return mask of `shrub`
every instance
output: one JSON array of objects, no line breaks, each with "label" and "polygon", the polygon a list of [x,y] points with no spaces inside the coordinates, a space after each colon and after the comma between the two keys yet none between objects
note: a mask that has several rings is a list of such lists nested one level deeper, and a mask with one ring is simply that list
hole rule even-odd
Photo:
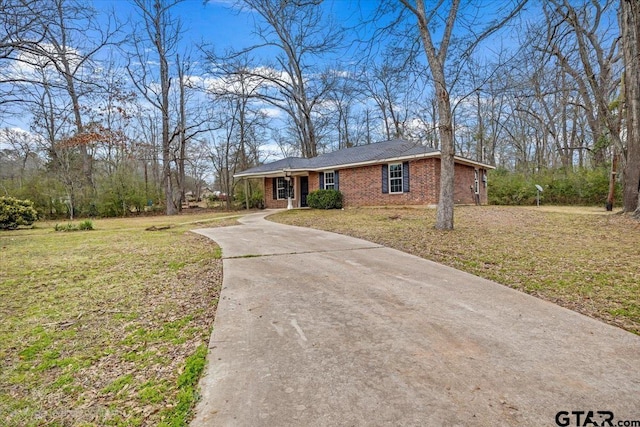
[{"label": "shrub", "polygon": [[[252,192],[249,197],[248,203],[249,203],[248,209],[264,209],[264,200],[262,190],[258,189]],[[247,208],[246,201],[243,197],[240,201],[243,208]]]},{"label": "shrub", "polygon": [[[607,197],[609,184],[609,171],[605,168],[601,168],[590,170],[583,168],[567,171],[562,169],[544,170],[532,175],[521,173],[512,173],[502,169],[497,169],[489,173],[489,189],[488,196],[490,204],[503,205],[531,205],[536,203],[536,191],[535,184],[541,185],[545,191],[540,195],[542,201],[548,204],[581,205],[604,205]],[[616,195],[616,203],[620,203],[621,191],[619,184],[617,184]]]},{"label": "shrub", "polygon": [[[250,180],[248,187],[249,192],[248,203],[249,204],[248,209],[264,209],[265,206],[264,201],[264,195],[261,183],[251,182]],[[235,190],[235,200],[238,202],[239,206],[246,210],[247,207],[247,201],[245,197],[245,189],[243,185],[239,185]]]},{"label": "shrub", "polygon": [[55,224],[54,229],[54,231],[59,232],[77,231],[77,227],[73,224],[72,223],[68,223],[63,225],[57,224]]},{"label": "shrub", "polygon": [[21,200],[10,197],[0,197],[0,229],[15,229],[19,226],[23,225],[28,226],[32,224],[38,219],[38,214],[32,201],[28,200]]},{"label": "shrub", "polygon": [[93,224],[91,220],[84,220],[78,224],[68,223],[64,225],[56,224],[54,227],[54,231],[61,232],[81,231],[86,230],[93,230]]},{"label": "shrub", "polygon": [[308,206],[315,209],[339,209],[343,206],[342,202],[343,198],[341,191],[328,189],[326,190],[317,190],[312,192],[308,194],[307,199]]},{"label": "shrub", "polygon": [[78,225],[78,229],[81,230],[93,230],[93,224],[91,220],[84,220]]},{"label": "shrub", "polygon": [[495,171],[491,171],[489,175],[488,196],[489,200],[489,204],[500,205],[529,205],[535,203],[536,197],[536,189],[534,185],[528,178],[521,174],[515,173],[510,173],[503,169],[496,169]]}]

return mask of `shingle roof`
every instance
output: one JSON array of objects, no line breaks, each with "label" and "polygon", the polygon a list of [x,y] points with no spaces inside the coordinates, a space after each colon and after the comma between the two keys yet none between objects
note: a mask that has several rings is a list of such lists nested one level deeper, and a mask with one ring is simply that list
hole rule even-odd
[{"label": "shingle roof", "polygon": [[438,155],[439,151],[421,144],[399,139],[392,140],[338,150],[333,152],[324,154],[308,159],[296,157],[290,157],[259,166],[237,173],[235,177],[250,176],[257,176],[282,173],[285,168],[292,171],[315,170],[324,170],[347,166],[356,166],[371,163],[383,163],[387,161]]},{"label": "shingle roof", "polygon": [[308,159],[297,157],[289,157],[272,162],[248,169],[236,175],[254,174],[267,173],[276,171],[280,171],[280,172],[284,169],[304,169],[308,167],[309,161],[312,159]]},{"label": "shingle roof", "polygon": [[321,168],[351,164],[355,164],[374,161],[382,161],[396,158],[437,152],[437,150],[409,141],[396,139],[387,141],[343,149],[318,156],[309,160],[309,165],[315,168]]}]

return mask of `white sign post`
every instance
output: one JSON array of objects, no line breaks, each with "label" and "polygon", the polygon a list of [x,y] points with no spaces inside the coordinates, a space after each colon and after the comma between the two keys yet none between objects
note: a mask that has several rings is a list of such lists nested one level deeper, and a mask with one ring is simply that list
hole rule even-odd
[{"label": "white sign post", "polygon": [[543,192],[543,188],[540,185],[536,184],[535,185],[536,189],[537,187],[537,205],[539,208],[540,204],[540,193]]}]

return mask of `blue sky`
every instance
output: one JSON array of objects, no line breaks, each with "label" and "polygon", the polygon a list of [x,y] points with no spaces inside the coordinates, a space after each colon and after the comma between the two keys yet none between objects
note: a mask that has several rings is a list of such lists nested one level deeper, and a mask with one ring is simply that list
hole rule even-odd
[{"label": "blue sky", "polygon": [[[217,52],[221,53],[230,48],[236,48],[246,47],[258,42],[253,34],[254,26],[254,15],[250,12],[233,9],[234,0],[211,0],[204,4],[202,0],[186,0],[172,9],[173,15],[181,20],[183,25],[182,47],[181,52],[191,47],[192,60],[199,56],[198,46],[203,43],[215,47]],[[324,0],[321,6],[329,14],[333,15],[336,22],[345,27],[354,26],[361,23],[363,19],[368,18],[379,5],[379,1],[369,0]],[[92,0],[93,5],[99,11],[99,17],[112,9],[121,21],[129,19],[136,21],[140,20],[135,6],[128,0]],[[488,6],[482,12],[484,16],[489,16],[496,5],[503,4],[498,0],[487,1],[488,5],[493,4],[493,8]],[[17,125],[28,130],[28,124],[19,122],[26,117],[18,116],[11,119]],[[268,58],[270,53],[262,51],[256,54],[256,58]],[[351,58],[348,52],[341,60],[349,63]]]},{"label": "blue sky", "polygon": [[[218,52],[230,47],[236,48],[249,46],[255,39],[252,34],[253,28],[253,18],[251,12],[241,11],[233,8],[234,0],[211,0],[204,4],[202,0],[186,0],[172,9],[172,13],[182,21],[184,31],[183,40],[183,46],[198,45],[203,42],[213,45]],[[336,17],[337,21],[343,25],[355,25],[361,22],[361,16],[366,16],[376,8],[379,2],[371,0],[358,1],[354,0],[324,0],[321,6]],[[123,20],[130,16],[135,20],[135,7],[127,0],[94,0],[94,7],[100,11],[107,11],[113,9],[118,17]]]}]

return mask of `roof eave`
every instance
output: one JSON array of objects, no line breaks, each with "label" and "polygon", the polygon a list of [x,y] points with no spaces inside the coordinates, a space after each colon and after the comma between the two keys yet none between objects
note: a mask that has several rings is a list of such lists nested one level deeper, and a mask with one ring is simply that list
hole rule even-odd
[{"label": "roof eave", "polygon": [[438,157],[440,154],[439,150],[434,152],[423,153],[405,156],[400,156],[391,158],[377,159],[367,161],[350,163],[344,164],[339,164],[323,167],[319,167],[308,170],[317,171],[324,171],[338,169],[344,169],[365,166],[409,160],[432,157]]},{"label": "roof eave", "polygon": [[459,163],[465,164],[473,166],[478,166],[485,169],[496,169],[496,167],[491,165],[480,162],[465,158],[457,156],[454,156],[455,161]]},{"label": "roof eave", "polygon": [[287,168],[285,169],[280,169],[276,170],[259,172],[247,173],[240,173],[232,175],[235,178],[258,178],[279,177],[284,176],[288,173],[293,174],[304,173],[314,169],[306,168],[297,168],[295,169]]},{"label": "roof eave", "polygon": [[[367,166],[378,164],[397,162],[425,158],[440,157],[441,151],[435,151],[433,152],[416,154],[412,155],[381,159],[376,159],[367,161],[316,167],[289,169],[281,169],[269,171],[250,173],[244,173],[234,174],[234,178],[263,178],[283,176],[288,172],[293,174],[298,173],[302,173],[311,171],[315,172],[344,169]],[[487,169],[496,169],[494,166],[457,156],[453,156],[456,162],[473,166],[476,166]]]}]

